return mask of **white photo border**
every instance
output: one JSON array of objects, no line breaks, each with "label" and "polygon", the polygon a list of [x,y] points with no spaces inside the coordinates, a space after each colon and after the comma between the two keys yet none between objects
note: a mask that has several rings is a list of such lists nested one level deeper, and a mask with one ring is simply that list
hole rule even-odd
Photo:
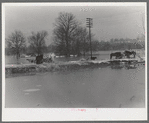
[{"label": "white photo border", "polygon": [[[148,106],[147,99],[147,35],[145,35],[145,49],[146,65],[145,70],[146,74],[145,79],[145,96],[146,94],[145,103],[145,108],[94,108],[73,108],[75,109],[69,108],[5,108],[5,71],[5,21],[5,7],[8,6],[144,6],[145,8],[145,15],[146,13],[145,20],[145,27],[147,27],[147,3],[145,2],[125,2],[127,3],[121,2],[114,2],[110,3],[106,2],[85,2],[87,3],[81,2],[77,3],[73,2],[69,3],[68,2],[64,3],[53,3],[55,2],[47,3],[42,3],[39,2],[35,3],[2,3],[2,121],[133,121],[142,121],[147,120],[147,110]],[[146,32],[145,34],[147,34],[147,28],[145,28]]]}]

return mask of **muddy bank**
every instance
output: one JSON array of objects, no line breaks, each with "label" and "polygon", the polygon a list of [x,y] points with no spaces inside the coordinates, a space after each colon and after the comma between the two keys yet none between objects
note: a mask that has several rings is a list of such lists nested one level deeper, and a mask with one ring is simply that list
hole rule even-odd
[{"label": "muddy bank", "polygon": [[109,62],[95,61],[71,61],[69,62],[50,63],[45,63],[37,65],[38,64],[23,64],[9,65],[5,66],[5,72],[6,78],[9,77],[11,77],[23,75],[33,75],[37,73],[46,72],[53,72],[62,71],[75,70],[89,68],[105,67],[109,66],[110,63]]},{"label": "muddy bank", "polygon": [[110,66],[113,69],[119,69],[123,68],[130,69],[135,69],[139,64],[144,65],[145,65],[145,61],[139,61],[136,59],[115,59],[113,60],[103,60],[99,61],[95,60],[89,61],[91,60],[76,61],[62,62],[52,63],[34,64],[22,64],[6,65],[5,68],[5,72],[6,78],[9,77],[19,76],[26,75],[33,75],[37,73],[46,72],[54,72],[63,71],[74,70],[90,68],[97,68],[106,67]]}]

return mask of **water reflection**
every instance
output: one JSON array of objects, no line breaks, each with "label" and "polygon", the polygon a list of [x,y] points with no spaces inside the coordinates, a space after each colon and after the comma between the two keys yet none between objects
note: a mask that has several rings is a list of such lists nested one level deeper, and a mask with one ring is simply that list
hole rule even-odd
[{"label": "water reflection", "polygon": [[131,69],[137,69],[137,67],[142,66],[140,67],[144,67],[145,63],[123,63],[117,62],[119,63],[111,64],[110,65],[111,69],[123,69],[124,68],[128,70]]}]

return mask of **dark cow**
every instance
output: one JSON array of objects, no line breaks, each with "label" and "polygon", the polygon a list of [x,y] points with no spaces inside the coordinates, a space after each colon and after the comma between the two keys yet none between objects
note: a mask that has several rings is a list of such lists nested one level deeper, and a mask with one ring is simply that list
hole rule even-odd
[{"label": "dark cow", "polygon": [[114,55],[116,59],[121,59],[123,56],[124,55],[120,52],[114,52],[116,53],[112,53],[110,54],[110,58],[111,60]]},{"label": "dark cow", "polygon": [[36,56],[36,64],[40,64],[43,63],[43,55],[40,55]]},{"label": "dark cow", "polygon": [[93,60],[97,59],[97,57],[91,57],[91,60]]},{"label": "dark cow", "polygon": [[135,59],[136,52],[134,51],[124,51],[124,55],[128,58],[130,58],[130,55],[133,55]]}]

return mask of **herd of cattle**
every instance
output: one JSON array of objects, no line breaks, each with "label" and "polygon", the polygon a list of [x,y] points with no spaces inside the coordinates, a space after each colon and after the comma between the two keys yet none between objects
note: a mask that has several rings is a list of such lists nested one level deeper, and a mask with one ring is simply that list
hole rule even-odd
[{"label": "herd of cattle", "polygon": [[[31,63],[41,64],[41,63],[45,62],[46,63],[50,63],[54,62],[54,60],[55,56],[46,56],[46,57],[41,54],[35,57],[37,58],[34,59],[25,59],[27,60]],[[125,57],[130,58],[130,57],[132,54],[135,59],[136,53],[135,51],[125,51],[123,52],[118,52],[112,53],[110,54],[110,58],[111,60],[114,56],[116,60],[117,59],[121,59]],[[93,60],[97,59],[97,57],[91,57],[91,60]]]},{"label": "herd of cattle", "polygon": [[[136,52],[134,51],[127,51],[127,50],[123,52],[119,52],[111,53],[110,55],[110,59],[112,59],[114,55],[115,59],[121,59],[125,57],[127,58],[131,58],[130,57],[132,54],[134,59],[136,55]],[[97,57],[91,57],[91,60],[93,60],[97,59]]]},{"label": "herd of cattle", "polygon": [[46,63],[50,63],[54,62],[54,57],[50,56],[51,57],[43,57],[43,54],[41,54],[35,57],[37,58],[34,59],[25,59],[31,63],[41,64],[41,63],[45,62]]},{"label": "herd of cattle", "polygon": [[110,55],[110,59],[112,59],[113,55],[116,59],[120,59],[124,57],[129,58],[130,58],[130,57],[132,54],[135,59],[136,53],[135,51],[125,51],[123,52],[119,52],[111,53]]}]

